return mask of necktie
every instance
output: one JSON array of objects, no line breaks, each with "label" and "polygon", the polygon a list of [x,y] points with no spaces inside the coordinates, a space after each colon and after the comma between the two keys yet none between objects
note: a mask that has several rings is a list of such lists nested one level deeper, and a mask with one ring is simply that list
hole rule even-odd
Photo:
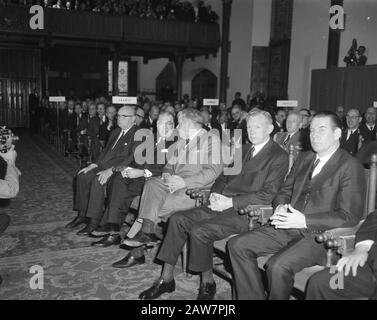
[{"label": "necktie", "polygon": [[313,174],[315,169],[318,165],[320,161],[320,160],[321,159],[317,158],[314,163],[310,173],[309,175],[309,179],[310,181],[313,177]]},{"label": "necktie", "polygon": [[249,157],[248,155],[248,160],[251,160],[252,159],[254,154],[255,148],[253,145],[252,148],[250,150]]},{"label": "necktie", "polygon": [[119,140],[125,135],[125,131],[121,131],[123,132],[121,133],[116,141],[113,146],[112,149],[114,149]]},{"label": "necktie", "polygon": [[290,140],[291,136],[289,133],[283,143],[284,146],[287,145],[288,141]]}]

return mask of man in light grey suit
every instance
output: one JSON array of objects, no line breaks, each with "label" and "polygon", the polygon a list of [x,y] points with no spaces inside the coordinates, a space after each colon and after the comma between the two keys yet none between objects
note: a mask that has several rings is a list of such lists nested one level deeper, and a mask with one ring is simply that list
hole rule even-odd
[{"label": "man in light grey suit", "polygon": [[188,188],[200,188],[209,189],[220,174],[223,168],[220,158],[220,140],[218,135],[208,132],[202,128],[202,114],[197,110],[189,108],[180,112],[178,116],[178,132],[181,139],[178,142],[175,156],[172,157],[162,171],[162,176],[153,178],[146,182],[144,188],[140,203],[139,214],[139,218],[143,219],[141,231],[135,237],[124,242],[127,246],[136,247],[141,246],[149,242],[154,238],[155,226],[160,219],[165,219],[174,212],[195,207],[195,201],[185,194]]}]

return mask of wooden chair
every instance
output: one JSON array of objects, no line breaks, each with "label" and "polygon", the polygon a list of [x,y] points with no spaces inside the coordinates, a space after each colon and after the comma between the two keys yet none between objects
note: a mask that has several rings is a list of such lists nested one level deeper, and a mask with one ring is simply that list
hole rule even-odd
[{"label": "wooden chair", "polygon": [[[327,254],[327,258],[326,267],[331,266],[331,262],[334,254],[344,254],[354,249],[355,235],[363,220],[357,226],[349,228],[338,228],[326,231],[316,237],[316,241],[324,243]],[[373,155],[370,169],[365,171],[367,182],[366,209],[364,212],[364,218],[371,212],[375,210],[376,200],[377,174],[377,155]],[[249,228],[254,228],[254,223],[257,222],[262,225],[266,223],[272,214],[272,207],[258,206],[249,206],[239,211],[242,214],[248,214],[250,219],[254,221],[249,224]],[[295,274],[294,284],[294,288],[303,293],[305,292],[307,281],[313,274],[324,269],[326,266],[316,266],[306,268]],[[231,275],[226,269],[223,263],[215,261],[214,266],[214,271],[221,276],[230,281],[231,281]],[[226,252],[226,246],[227,242],[232,236],[214,243],[214,247],[216,251],[224,256]],[[257,258],[259,268],[264,271],[265,264],[272,255],[267,255]]]}]

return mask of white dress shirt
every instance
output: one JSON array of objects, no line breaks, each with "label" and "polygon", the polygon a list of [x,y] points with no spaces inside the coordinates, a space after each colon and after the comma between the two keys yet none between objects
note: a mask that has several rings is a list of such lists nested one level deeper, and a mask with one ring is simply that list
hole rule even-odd
[{"label": "white dress shirt", "polygon": [[316,159],[319,159],[320,161],[316,167],[313,172],[312,177],[317,176],[315,175],[319,174],[323,167],[329,160],[338,149],[336,149],[336,150],[329,154],[325,156],[321,157],[318,156],[318,153]]},{"label": "white dress shirt", "polygon": [[254,145],[254,149],[253,156],[254,157],[258,154],[263,147],[268,143],[270,139],[267,139],[266,141],[260,144],[256,145]]}]

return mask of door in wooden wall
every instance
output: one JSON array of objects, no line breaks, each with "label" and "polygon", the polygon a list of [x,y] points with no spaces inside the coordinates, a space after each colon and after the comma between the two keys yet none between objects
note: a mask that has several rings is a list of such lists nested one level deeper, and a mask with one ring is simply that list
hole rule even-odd
[{"label": "door in wooden wall", "polygon": [[40,51],[32,49],[26,49],[19,47],[0,47],[0,125],[4,125],[12,127],[29,127],[29,116],[28,99],[30,94],[35,88],[39,88],[40,78]]},{"label": "door in wooden wall", "polygon": [[217,77],[210,71],[206,69],[205,69],[201,71],[193,78],[192,83],[191,93],[192,97],[196,97],[200,99],[207,98],[217,98]]}]

